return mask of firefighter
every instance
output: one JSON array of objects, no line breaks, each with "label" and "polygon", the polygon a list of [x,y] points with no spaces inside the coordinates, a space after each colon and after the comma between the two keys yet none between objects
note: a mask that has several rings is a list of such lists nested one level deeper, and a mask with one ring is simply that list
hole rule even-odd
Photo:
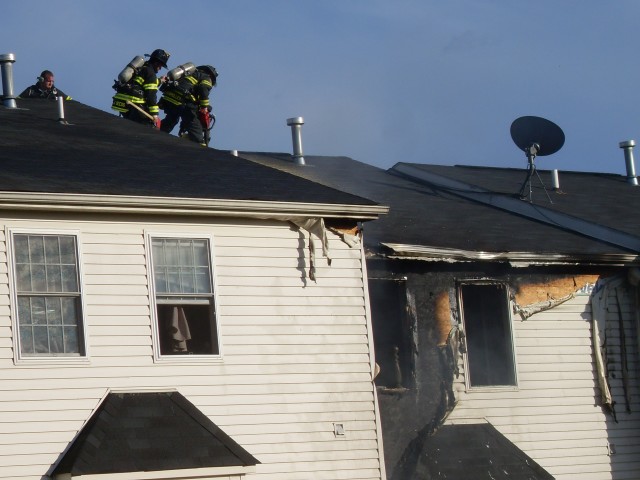
[{"label": "firefighter", "polygon": [[151,123],[155,128],[160,128],[159,109],[157,102],[157,91],[161,82],[156,76],[162,67],[167,68],[167,64],[170,54],[161,49],[156,49],[148,56],[150,58],[146,61],[140,56],[135,57],[120,74],[113,87],[117,93],[113,96],[112,109],[118,111],[123,117],[140,123],[147,124]]},{"label": "firefighter", "polygon": [[210,91],[217,83],[218,74],[215,68],[209,65],[203,65],[196,67],[191,63],[187,63],[169,72],[167,81],[161,88],[163,95],[159,103],[160,107],[165,113],[165,117],[162,121],[161,130],[170,133],[180,120],[179,136],[183,136],[204,146],[208,145],[210,141],[210,131],[215,120],[209,98]]},{"label": "firefighter", "polygon": [[54,82],[54,74],[48,70],[44,70],[37,79],[37,83],[24,90],[19,96],[21,98],[28,98],[55,99],[61,95],[66,100],[71,100],[71,97],[55,87]]}]

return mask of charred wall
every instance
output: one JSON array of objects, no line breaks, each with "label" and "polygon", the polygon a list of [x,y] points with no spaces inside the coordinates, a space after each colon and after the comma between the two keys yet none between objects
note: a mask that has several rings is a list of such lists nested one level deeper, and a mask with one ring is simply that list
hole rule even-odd
[{"label": "charred wall", "polygon": [[[574,267],[514,269],[502,264],[445,264],[425,262],[382,259],[370,259],[367,264],[370,283],[383,283],[370,290],[376,357],[381,370],[376,379],[381,415],[387,474],[388,480],[405,480],[411,478],[429,479],[429,469],[423,453],[426,441],[438,428],[455,405],[453,381],[456,374],[457,354],[454,331],[458,321],[458,307],[455,292],[460,281],[475,279],[486,279],[507,284],[512,294],[513,303],[519,305],[541,304],[574,292],[586,283],[593,283],[601,275],[608,275],[615,272]],[[394,302],[398,308],[389,307]]]}]

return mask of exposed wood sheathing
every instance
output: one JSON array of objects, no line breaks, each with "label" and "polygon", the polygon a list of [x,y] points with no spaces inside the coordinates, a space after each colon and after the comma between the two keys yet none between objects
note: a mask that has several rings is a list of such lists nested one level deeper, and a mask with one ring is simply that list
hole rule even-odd
[{"label": "exposed wood sheathing", "polygon": [[449,295],[449,291],[444,291],[437,294],[435,298],[435,315],[437,330],[437,345],[441,347],[447,344],[448,337],[452,327],[451,322]]},{"label": "exposed wood sheathing", "polygon": [[565,297],[575,292],[587,284],[594,284],[598,279],[599,275],[578,275],[552,279],[543,282],[529,283],[523,282],[518,284],[516,288],[515,299],[516,303],[524,307],[530,305],[551,300],[557,300]]}]

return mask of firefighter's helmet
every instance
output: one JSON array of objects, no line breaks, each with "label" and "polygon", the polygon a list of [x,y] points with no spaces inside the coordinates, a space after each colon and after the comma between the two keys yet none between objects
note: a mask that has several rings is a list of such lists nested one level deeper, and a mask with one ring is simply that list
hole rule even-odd
[{"label": "firefighter's helmet", "polygon": [[218,74],[217,70],[212,66],[208,65],[202,65],[197,67],[198,70],[202,71],[211,77],[212,85],[215,86],[217,82],[217,78]]},{"label": "firefighter's helmet", "polygon": [[165,68],[167,68],[167,62],[170,56],[170,54],[164,50],[160,49],[155,49],[150,55],[150,61],[154,60],[158,62]]}]

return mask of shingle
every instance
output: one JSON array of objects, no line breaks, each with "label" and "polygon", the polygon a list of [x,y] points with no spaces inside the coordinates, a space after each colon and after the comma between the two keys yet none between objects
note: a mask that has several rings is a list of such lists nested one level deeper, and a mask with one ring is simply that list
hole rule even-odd
[{"label": "shingle", "polygon": [[54,470],[53,474],[69,473],[79,475],[155,471],[195,468],[256,465],[260,462],[234,441],[178,392],[156,392],[152,393],[113,393],[109,394],[79,434]]},{"label": "shingle", "polygon": [[0,108],[0,191],[124,195],[337,204],[362,205],[374,205],[371,201],[354,195],[329,188],[235,157],[224,151],[202,147],[196,144],[73,101],[65,104],[65,116],[69,125],[59,124],[56,103],[34,99],[18,100],[18,109]]},{"label": "shingle", "polygon": [[[380,242],[485,252],[527,252],[539,254],[595,255],[606,254],[627,254],[628,250],[589,238],[580,234],[529,219],[452,195],[445,190],[412,181],[385,170],[345,157],[305,156],[306,166],[296,166],[289,155],[249,152],[241,155],[258,163],[271,166],[313,181],[365,197],[390,207],[389,213],[364,226],[366,246],[372,250],[378,250]],[[493,178],[495,169],[479,167],[467,170],[463,167],[424,165],[427,169],[444,176],[451,175],[462,180]],[[524,170],[510,174],[510,183],[506,190],[519,189],[525,174]],[[588,213],[588,201],[580,197],[581,211]],[[465,177],[454,176],[458,169],[467,173]],[[488,188],[505,183],[496,179],[495,184],[485,184]],[[618,204],[615,199],[610,199],[609,210]],[[640,189],[631,191],[640,196]],[[535,197],[544,200],[538,191]]]}]

